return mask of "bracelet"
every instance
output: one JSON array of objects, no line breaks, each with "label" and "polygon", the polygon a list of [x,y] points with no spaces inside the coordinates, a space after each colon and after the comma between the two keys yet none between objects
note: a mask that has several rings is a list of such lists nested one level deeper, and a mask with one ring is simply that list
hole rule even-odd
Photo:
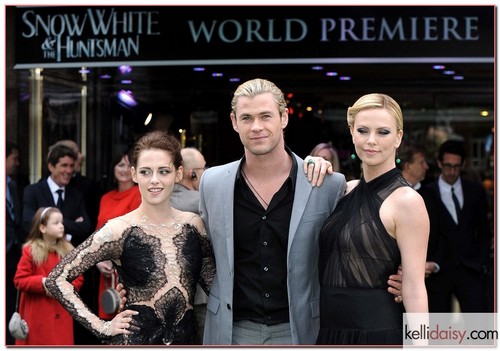
[{"label": "bracelet", "polygon": [[107,321],[103,323],[103,326],[101,330],[101,333],[107,336],[111,336],[111,321]]}]

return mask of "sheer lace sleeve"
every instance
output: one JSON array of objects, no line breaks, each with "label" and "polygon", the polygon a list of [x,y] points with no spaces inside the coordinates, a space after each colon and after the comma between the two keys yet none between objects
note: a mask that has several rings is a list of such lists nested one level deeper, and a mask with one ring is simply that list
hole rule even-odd
[{"label": "sheer lace sleeve", "polygon": [[204,229],[200,236],[202,255],[202,268],[201,268],[199,284],[208,296],[210,291],[211,285],[216,272],[215,261],[212,244],[209,239],[205,230]]},{"label": "sheer lace sleeve", "polygon": [[104,260],[115,260],[119,258],[121,254],[123,245],[123,232],[126,227],[123,222],[112,220],[93,234],[80,245],[65,256],[50,273],[46,281],[46,287],[50,292],[65,308],[71,315],[75,319],[91,331],[98,337],[102,339],[110,337],[110,331],[108,330],[110,323],[101,319],[96,315],[84,304],[71,282],[81,274],[97,263]]}]

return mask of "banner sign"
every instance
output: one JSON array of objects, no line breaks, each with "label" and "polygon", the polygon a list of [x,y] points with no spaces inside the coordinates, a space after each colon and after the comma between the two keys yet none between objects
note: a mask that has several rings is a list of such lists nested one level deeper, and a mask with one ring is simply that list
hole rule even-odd
[{"label": "banner sign", "polygon": [[419,61],[428,58],[441,58],[466,62],[493,62],[495,25],[494,18],[494,6],[89,6],[53,7],[16,7],[15,12],[15,68],[97,66],[126,64],[160,65],[205,64],[284,63],[317,62],[352,62],[358,60],[389,62]]}]

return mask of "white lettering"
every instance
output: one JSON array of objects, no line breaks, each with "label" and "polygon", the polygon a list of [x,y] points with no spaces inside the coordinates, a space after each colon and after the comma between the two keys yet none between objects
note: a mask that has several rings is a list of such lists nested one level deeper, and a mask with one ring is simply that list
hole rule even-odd
[{"label": "white lettering", "polygon": [[443,20],[443,37],[442,39],[446,41],[450,40],[450,34],[452,34],[454,38],[458,40],[463,40],[457,32],[456,29],[458,26],[458,22],[456,18],[450,17],[444,17]]},{"label": "white lettering", "polygon": [[281,37],[275,38],[274,35],[274,24],[275,20],[274,19],[270,19],[269,21],[268,19],[269,25],[269,29],[268,42],[281,42],[282,40],[282,38]]},{"label": "white lettering", "polygon": [[99,39],[95,38],[84,40],[73,40],[69,37],[66,38],[64,46],[61,40],[57,46],[57,53],[58,61],[60,61],[62,57],[74,59],[79,58],[93,58],[116,57],[129,57],[132,55],[139,55],[139,36],[134,37],[106,39]]},{"label": "white lettering", "polygon": [[479,40],[478,27],[478,17],[461,17],[444,16],[442,17],[399,17],[395,19],[369,17],[353,18],[342,18],[338,19],[328,18],[320,18],[320,25],[321,30],[319,42],[328,42],[335,39],[341,42],[353,41],[358,42],[383,41],[393,41],[397,40],[402,41],[439,41],[437,40],[449,41],[454,40],[463,41]]},{"label": "white lettering", "polygon": [[[279,32],[276,28],[277,24],[275,19],[269,19],[265,22],[255,19],[249,19],[242,22],[233,19],[229,19],[219,23],[214,19],[209,27],[205,22],[201,22],[198,26],[192,21],[188,21],[189,30],[194,42],[197,43],[203,39],[208,43],[217,39],[226,43],[233,43],[243,39],[246,43],[256,42],[295,42],[303,40],[306,37],[308,30],[306,22],[299,19],[285,19],[284,32],[284,37],[275,33]],[[213,36],[217,33],[216,37]]]},{"label": "white lettering", "polygon": [[253,36],[255,36],[257,40],[261,42],[265,42],[264,38],[260,35],[259,31],[261,26],[261,24],[259,20],[258,20],[253,19],[247,20],[247,35],[246,42],[253,42],[252,37]]},{"label": "white lettering", "polygon": [[365,41],[373,41],[376,39],[374,33],[375,33],[375,29],[374,25],[375,19],[373,18],[362,18],[362,31],[363,29],[362,36],[362,40]]},{"label": "white lettering", "polygon": [[334,30],[336,26],[336,23],[334,19],[328,18],[322,18],[321,21],[321,37],[320,41],[323,42],[327,42],[329,41],[328,36],[328,32],[330,32]]},{"label": "white lettering", "polygon": [[[479,35],[477,34],[478,28],[478,23],[479,19],[476,17],[465,17],[465,34],[464,36],[465,40],[479,40]],[[473,34],[473,30],[476,34],[474,37]],[[474,23],[475,25],[472,24]]]},{"label": "white lettering", "polygon": [[417,27],[417,23],[418,19],[417,17],[412,17],[410,18],[411,28],[411,37],[410,35],[411,41],[418,41]]},{"label": "white lettering", "polygon": [[348,41],[347,36],[348,35],[350,36],[349,37],[355,41],[359,41],[359,38],[354,34],[355,22],[353,19],[349,18],[341,18],[340,20],[341,24],[341,28],[340,41]]},{"label": "white lettering", "polygon": [[91,9],[87,10],[89,16],[92,29],[94,35],[107,35],[111,26],[112,22],[112,18],[114,17],[114,9],[111,10],[111,14],[105,22],[104,17],[106,13],[106,10],[95,10],[96,17],[95,18]]},{"label": "white lettering", "polygon": [[437,18],[435,17],[425,17],[424,20],[424,40],[427,41],[435,41],[438,39],[437,34],[437,25],[436,27]]},{"label": "white lettering", "polygon": [[395,39],[396,33],[399,33],[399,40],[401,41],[405,41],[406,39],[404,33],[403,22],[401,18],[399,18],[395,25],[393,30],[391,31],[390,25],[386,22],[385,18],[383,18],[381,24],[380,30],[380,34],[378,38],[379,42],[384,40],[384,34],[386,34],[388,39],[391,40]]},{"label": "white lettering", "polygon": [[208,30],[206,25],[205,22],[201,22],[199,27],[197,30],[194,26],[194,25],[193,21],[188,21],[188,25],[194,42],[197,43],[201,34],[203,34],[207,43],[211,42],[212,35],[214,31],[217,21],[213,20],[211,24],[211,28]]},{"label": "white lettering", "polygon": [[[221,23],[221,24],[218,31],[219,37],[222,41],[227,43],[231,43],[235,42],[239,40],[242,34],[242,27],[240,23],[238,21],[234,20],[226,20]],[[234,24],[235,28],[235,34],[233,38],[231,39],[228,38],[225,33],[225,28],[227,23]]]},{"label": "white lettering", "polygon": [[[303,20],[297,19],[286,19],[285,24],[286,22],[286,37],[285,41],[288,42],[297,42],[302,40],[306,37],[307,33],[307,25]],[[292,37],[292,25],[293,23],[297,23],[300,25],[301,29],[301,34],[297,37]]]}]

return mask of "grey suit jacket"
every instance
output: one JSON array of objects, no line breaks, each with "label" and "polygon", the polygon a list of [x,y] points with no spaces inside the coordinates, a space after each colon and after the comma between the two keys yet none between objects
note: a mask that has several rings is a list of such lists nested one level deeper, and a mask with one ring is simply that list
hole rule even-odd
[{"label": "grey suit jacket", "polygon": [[[324,222],[343,195],[346,186],[345,177],[339,173],[327,177],[320,188],[311,186],[301,168],[303,160],[294,154],[299,164],[289,233],[287,260],[288,272],[287,278],[291,333],[294,344],[314,344],[319,330],[319,302],[318,251],[318,236]],[[200,185],[200,213],[212,242],[216,261],[216,275],[213,281],[208,301],[204,337],[204,345],[229,345],[232,341],[233,314],[232,313],[234,272],[233,219],[233,208],[235,180],[241,160],[221,166],[210,168],[203,173]]]}]

